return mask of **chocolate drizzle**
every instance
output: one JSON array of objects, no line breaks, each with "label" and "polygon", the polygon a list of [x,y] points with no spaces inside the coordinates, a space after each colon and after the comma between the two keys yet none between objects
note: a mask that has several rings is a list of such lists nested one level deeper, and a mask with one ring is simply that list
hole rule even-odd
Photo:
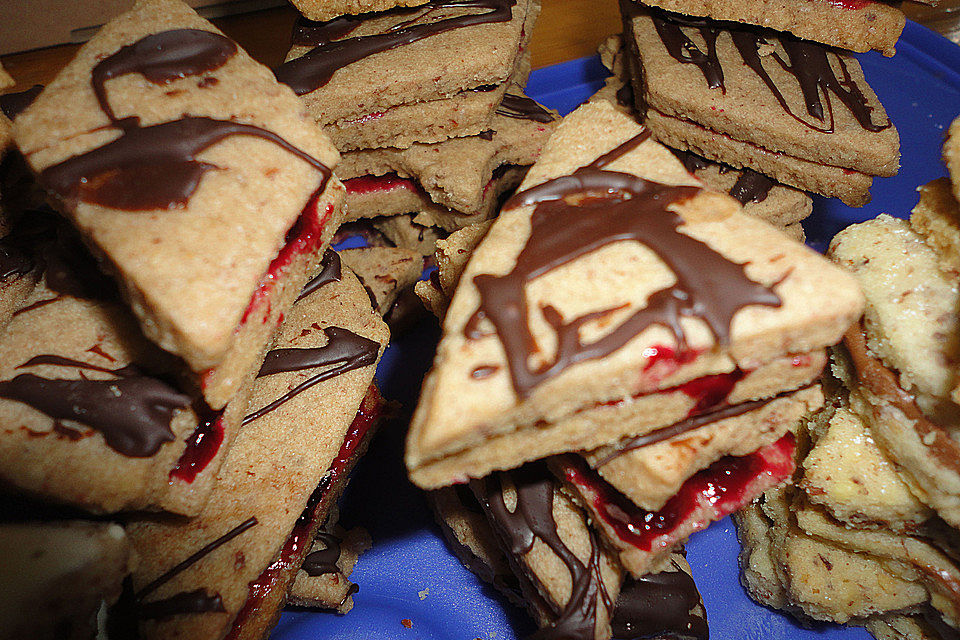
[{"label": "chocolate drizzle", "polygon": [[272,402],[245,417],[242,424],[246,424],[270,412],[304,391],[321,382],[335,377],[349,371],[375,363],[379,350],[379,343],[339,327],[327,327],[322,329],[328,340],[326,346],[315,348],[292,348],[276,349],[268,353],[257,377],[335,365],[311,376]]},{"label": "chocolate drizzle", "polygon": [[695,430],[718,421],[738,416],[761,407],[774,399],[751,400],[727,406],[691,417],[671,425],[640,435],[629,438],[621,442],[616,449],[592,465],[595,469],[605,465],[622,455],[634,450],[661,442],[682,434]]},{"label": "chocolate drizzle", "polygon": [[[666,13],[661,11],[651,11],[651,17],[658,34],[671,57],[681,63],[694,63],[701,69],[711,89],[719,88],[725,92],[722,69],[716,53],[716,41],[721,31],[728,31],[743,62],[760,78],[777,100],[784,112],[808,128],[823,133],[833,133],[835,125],[831,93],[844,104],[863,129],[870,132],[879,132],[892,126],[891,121],[873,123],[871,115],[874,110],[853,78],[846,59],[838,53],[822,45],[798,39],[789,34],[765,30],[742,28],[705,19]],[[782,69],[794,77],[803,96],[807,114],[813,121],[793,111],[763,63],[764,58],[774,61]],[[706,45],[706,52],[700,50],[683,31],[682,27],[698,30]],[[778,43],[787,57],[778,49],[762,57],[761,49]],[[839,68],[843,78],[838,78],[834,67]]]},{"label": "chocolate drizzle", "polygon": [[[277,79],[288,85],[299,95],[308,94],[324,86],[337,70],[371,55],[406,45],[443,32],[475,25],[510,21],[516,0],[434,0],[418,7],[394,9],[388,12],[373,13],[362,16],[337,18],[325,23],[305,23],[297,26],[294,33],[295,44],[315,47],[303,56],[287,61],[276,70]],[[350,32],[366,20],[389,15],[405,15],[419,13],[415,18],[399,24],[384,33],[345,38]],[[416,21],[439,9],[481,10],[481,13],[470,13],[417,24]]]},{"label": "chocolate drizzle", "polygon": [[154,455],[164,443],[175,440],[170,425],[176,410],[189,408],[190,398],[159,379],[139,373],[134,366],[113,370],[58,356],[45,355],[32,358],[18,368],[40,365],[66,366],[94,370],[115,375],[115,379],[103,380],[75,379],[47,379],[31,374],[20,374],[10,380],[0,382],[0,397],[21,402],[53,418],[58,425],[63,419],[83,424],[100,432],[108,446],[123,455],[131,457],[149,457]]},{"label": "chocolate drizzle", "polygon": [[340,282],[342,275],[342,266],[341,259],[338,253],[331,249],[327,249],[324,254],[321,265],[321,272],[307,283],[297,299],[299,301],[308,296],[325,285],[334,282]]},{"label": "chocolate drizzle", "polygon": [[43,89],[43,85],[37,84],[30,88],[21,92],[17,92],[0,95],[0,110],[8,119],[13,120],[24,110],[30,106]]},{"label": "chocolate drizzle", "polygon": [[614,637],[625,640],[666,636],[680,640],[705,640],[709,637],[707,620],[696,611],[701,605],[701,597],[691,576],[674,563],[675,570],[646,575],[639,579],[629,580],[622,589],[618,598],[612,624]]},{"label": "chocolate drizzle", "polygon": [[512,118],[529,120],[542,123],[548,123],[555,120],[555,116],[548,111],[531,98],[521,95],[506,93],[500,105],[497,109],[496,114]]},{"label": "chocolate drizzle", "polygon": [[275,144],[318,170],[322,177],[318,192],[323,190],[332,173],[326,165],[274,133],[253,125],[186,114],[180,119],[142,127],[138,116],[117,118],[107,100],[105,82],[129,73],[140,73],[150,82],[159,84],[217,69],[236,53],[235,44],[218,34],[194,29],[177,29],[148,36],[119,50],[96,65],[91,72],[91,85],[103,112],[121,135],[105,145],[67,159],[40,172],[40,184],[67,202],[80,200],[120,210],[135,211],[176,208],[184,206],[196,189],[205,173],[217,167],[197,159],[196,155],[230,136],[253,136]]},{"label": "chocolate drizzle", "polygon": [[[518,558],[530,552],[537,539],[547,545],[562,561],[570,573],[572,586],[569,600],[562,606],[547,599],[543,599],[555,618],[551,625],[538,631],[533,637],[539,640],[593,640],[597,623],[597,612],[601,599],[607,611],[612,611],[612,604],[600,576],[599,555],[599,544],[593,531],[589,530],[591,541],[591,555],[587,565],[583,563],[561,539],[553,513],[553,500],[556,482],[543,463],[534,463],[510,472],[498,472],[484,480],[472,482],[474,492],[504,548],[515,566],[526,567]],[[516,490],[516,507],[513,512],[507,508],[503,494],[505,477]],[[521,569],[521,573],[532,585],[538,579],[528,570]]]},{"label": "chocolate drizzle", "polygon": [[335,535],[325,532],[318,532],[315,537],[326,545],[325,549],[309,553],[305,558],[302,567],[305,572],[312,577],[316,577],[328,574],[339,573],[340,569],[337,565],[341,555],[341,540]]},{"label": "chocolate drizzle", "polygon": [[221,596],[217,594],[209,594],[203,588],[192,591],[178,593],[168,598],[138,605],[137,610],[140,619],[159,619],[177,615],[216,612],[225,612]]},{"label": "chocolate drizzle", "polygon": [[741,174],[733,186],[728,193],[743,205],[753,202],[761,202],[767,198],[770,190],[775,184],[774,180],[767,176],[759,173],[748,168],[744,168]]},{"label": "chocolate drizzle", "polygon": [[[685,221],[666,207],[691,198],[699,192],[697,187],[661,185],[630,174],[605,170],[605,166],[632,150],[650,135],[645,131],[572,174],[553,179],[512,196],[503,209],[537,205],[531,217],[531,232],[511,271],[505,275],[480,274],[473,278],[480,295],[479,308],[466,324],[465,335],[471,340],[482,336],[480,321],[490,319],[504,347],[515,391],[524,398],[539,384],[580,361],[601,358],[613,353],[651,325],[660,325],[670,330],[682,349],[687,346],[680,320],[684,317],[702,318],[719,343],[728,343],[731,321],[741,308],[752,305],[779,307],[782,301],[771,288],[747,278],[744,264],[736,264],[700,241],[677,230]],[[581,326],[624,308],[620,307],[589,313],[566,322],[555,308],[546,304],[540,311],[557,335],[557,351],[552,361],[532,369],[528,358],[540,350],[528,324],[529,311],[523,288],[527,283],[586,254],[620,241],[636,241],[653,251],[674,272],[677,282],[650,295],[644,308],[637,309],[610,332],[590,343],[584,343],[580,333]],[[575,195],[579,201],[573,204],[566,199]]]}]

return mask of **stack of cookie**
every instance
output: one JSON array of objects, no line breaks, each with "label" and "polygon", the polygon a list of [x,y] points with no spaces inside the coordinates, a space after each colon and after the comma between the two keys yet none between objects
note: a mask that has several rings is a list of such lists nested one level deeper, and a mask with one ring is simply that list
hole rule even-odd
[{"label": "stack of cookie", "polygon": [[[131,586],[113,621],[120,637],[257,638],[267,635],[293,583],[297,600],[348,609],[350,589],[337,595],[316,582],[326,575],[350,573],[349,553],[338,561],[331,512],[353,465],[365,449],[383,403],[372,377],[390,333],[377,311],[388,309],[399,285],[410,285],[420,272],[421,258],[398,250],[352,255],[345,263],[364,273],[367,286],[327,246],[342,221],[345,189],[332,172],[340,154],[290,89],[179,0],[144,0],[105,26],[40,94],[8,100],[17,150],[4,158],[0,293],[0,454],[5,520],[44,521],[3,526],[0,535],[16,551],[2,629],[30,637],[90,637],[102,601],[115,602],[125,576]],[[27,594],[33,604],[19,608],[12,592]],[[356,534],[343,548],[363,548]],[[44,191],[62,216],[41,202]]]},{"label": "stack of cookie", "polygon": [[[488,228],[463,229],[444,244],[438,292],[454,291],[443,320],[443,335],[409,432],[406,460],[412,481],[428,489],[485,478],[472,486],[500,540],[508,556],[530,546],[530,535],[511,533],[521,520],[543,520],[521,509],[511,491],[491,502],[489,488],[510,486],[498,472],[522,466],[544,458],[551,472],[626,572],[639,579],[670,564],[671,554],[690,534],[742,506],[793,473],[794,439],[788,429],[823,400],[817,380],[826,361],[824,348],[837,342],[862,309],[862,297],[852,277],[755,217],[744,215],[734,199],[709,190],[629,115],[607,100],[592,100],[564,119],[516,194]],[[605,637],[611,608],[582,600],[594,591],[577,586],[575,599],[551,598],[545,625],[564,628],[575,610],[590,609],[597,637]],[[554,564],[566,565],[570,582],[581,586],[575,564],[554,548]],[[466,243],[482,235],[466,266],[456,242]],[[550,548],[550,532],[534,532]]]},{"label": "stack of cookie", "polygon": [[289,59],[277,69],[277,77],[292,87],[344,155],[337,170],[347,189],[347,221],[370,220],[392,243],[430,255],[436,239],[463,226],[495,216],[501,196],[514,189],[552,131],[557,116],[521,93],[530,70],[527,45],[539,8],[538,0],[483,0],[463,2],[384,2],[334,3],[305,0],[295,3],[305,16],[296,23]]},{"label": "stack of cookie", "polygon": [[832,259],[850,270],[863,288],[867,303],[863,320],[847,332],[842,347],[835,348],[831,399],[808,427],[795,487],[770,492],[739,519],[744,576],[749,592],[760,602],[813,619],[864,625],[879,638],[954,638],[960,625],[960,568],[957,557],[960,522],[960,449],[956,441],[958,406],[958,320],[956,310],[960,300],[960,207],[954,195],[958,181],[942,178],[922,187],[920,201],[908,222],[885,215],[843,230],[830,245]]},{"label": "stack of cookie", "polygon": [[637,111],[658,140],[674,148],[738,168],[749,169],[796,188],[838,198],[852,207],[867,203],[873,176],[894,176],[899,168],[899,137],[878,99],[866,82],[857,60],[844,49],[859,51],[878,49],[890,56],[905,22],[899,9],[880,2],[851,3],[810,0],[793,5],[757,1],[701,3],[672,0],[621,0],[625,40]]}]

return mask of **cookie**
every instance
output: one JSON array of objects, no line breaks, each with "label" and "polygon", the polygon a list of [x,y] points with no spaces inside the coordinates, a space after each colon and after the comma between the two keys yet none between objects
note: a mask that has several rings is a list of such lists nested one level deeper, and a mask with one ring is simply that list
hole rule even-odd
[{"label": "cookie", "polygon": [[923,237],[924,242],[933,248],[937,255],[940,268],[954,278],[960,277],[960,205],[951,190],[951,182],[946,178],[939,178],[917,188],[921,199],[911,212],[910,221],[911,228]]},{"label": "cookie", "polygon": [[447,307],[468,260],[473,251],[489,230],[492,223],[486,222],[468,226],[451,234],[445,239],[437,240],[434,257],[438,267],[428,280],[418,282],[415,287],[416,293],[427,308],[441,320],[445,315]]},{"label": "cookie", "polygon": [[324,21],[344,15],[354,15],[388,10],[400,6],[415,6],[424,4],[427,0],[296,0],[293,4],[302,15],[311,21]]},{"label": "cookie", "polygon": [[[884,176],[896,175],[899,165],[899,139],[896,131],[864,77],[857,61],[850,55],[777,32],[744,28],[645,9],[624,0],[624,9],[638,110],[658,137],[682,137],[678,122],[716,134],[771,153],[837,170]],[[794,186],[809,187],[765,170],[755,161],[753,168]],[[688,145],[671,145],[683,149],[704,144],[707,134],[692,135]],[[800,59],[811,72],[800,74],[794,70]],[[680,55],[683,47],[699,52],[691,58]],[[739,156],[729,162],[751,165]],[[805,103],[803,96],[816,94],[817,98]]]},{"label": "cookie", "polygon": [[430,219],[424,219],[416,214],[405,214],[376,218],[372,220],[373,227],[380,232],[395,246],[402,249],[415,252],[423,256],[428,256],[434,253],[437,241],[447,235],[445,231],[433,225]]},{"label": "cookie", "polygon": [[[428,374],[408,439],[406,462],[414,482],[427,488],[487,474],[491,469],[515,467],[526,459],[572,450],[588,450],[677,421],[723,402],[729,387],[701,403],[679,387],[717,375],[726,384],[742,373],[799,353],[796,379],[810,381],[817,375],[817,351],[836,341],[860,310],[862,302],[853,280],[811,251],[785,237],[765,223],[740,213],[738,204],[727,196],[705,191],[666,148],[649,139],[649,132],[605,101],[584,105],[563,120],[514,198],[510,200],[468,262],[443,323],[443,334],[432,371]],[[673,314],[667,301],[679,282],[685,297],[705,295],[686,260],[694,250],[711,262],[708,270],[698,257],[696,273],[711,273],[710,291],[723,287],[723,311],[698,311],[709,323]],[[622,200],[628,184],[638,192],[653,188],[663,195],[634,211],[647,198]],[[748,400],[776,395],[782,388],[780,381],[767,379]],[[673,221],[656,227],[626,226],[643,213],[644,219]],[[658,393],[673,389],[680,404],[661,403]],[[584,192],[592,196],[580,206],[570,204],[571,195]],[[455,407],[442,399],[456,397],[456,420],[448,415]],[[822,284],[831,281],[829,296]]]},{"label": "cookie", "polygon": [[133,576],[143,635],[149,638],[173,634],[217,637],[229,631],[237,637],[258,637],[271,626],[309,545],[304,544],[325,521],[330,506],[345,482],[344,474],[355,460],[354,450],[363,443],[380,401],[376,390],[368,390],[379,354],[388,337],[388,330],[372,310],[366,293],[351,272],[344,271],[340,281],[332,281],[314,290],[291,309],[259,374],[242,429],[221,470],[213,493],[202,513],[190,520],[138,519],[128,524],[128,533],[142,561]]},{"label": "cookie", "polygon": [[135,562],[123,529],[117,524],[73,521],[0,525],[0,537],[5,549],[4,562],[0,568],[0,632],[3,636],[42,639],[77,639],[94,637],[98,630],[97,615],[102,606],[113,604],[120,595],[123,581]]},{"label": "cookie", "polygon": [[948,131],[943,150],[943,157],[949,171],[953,192],[955,197],[960,201],[960,115],[952,122]]},{"label": "cookie", "polygon": [[420,254],[405,249],[390,247],[368,247],[364,248],[341,250],[339,254],[345,265],[352,270],[375,303],[374,308],[380,315],[385,316],[393,306],[403,291],[411,288],[421,275],[423,260]]},{"label": "cookie", "polygon": [[878,445],[899,466],[912,492],[954,526],[960,521],[958,462],[960,451],[953,440],[949,417],[955,409],[951,397],[955,386],[956,310],[959,295],[957,281],[939,268],[938,253],[913,231],[907,222],[884,215],[873,220],[846,228],[831,241],[830,256],[851,271],[861,284],[867,303],[862,325],[847,332],[844,349],[838,352],[837,374],[850,390],[850,406],[866,420]]},{"label": "cookie", "polygon": [[748,0],[744,2],[732,2],[728,0],[718,0],[708,3],[700,3],[681,0],[643,0],[643,4],[676,13],[722,21],[738,22],[791,33],[799,38],[862,53],[876,48],[886,56],[892,56],[905,23],[905,16],[899,8],[878,2],[852,3],[834,3],[827,0],[813,0],[802,5],[785,2],[768,2],[760,0]]},{"label": "cookie", "polygon": [[334,527],[332,518],[326,525],[326,531],[318,532],[287,595],[287,604],[314,608],[331,609],[345,615],[353,608],[353,596],[360,588],[348,580],[360,554],[369,549],[372,543],[369,535],[361,526],[347,531],[338,525]]},{"label": "cookie", "polygon": [[[149,338],[187,362],[212,409],[222,408],[256,366],[278,318],[295,297],[338,222],[343,188],[330,174],[338,153],[307,115],[293,93],[276,82],[270,70],[258,64],[185,5],[175,0],[145,0],[104,27],[17,118],[13,129],[18,146],[44,186],[121,283],[121,289]],[[61,106],[73,105],[66,118]]]},{"label": "cookie", "polygon": [[[277,77],[301,96],[317,122],[325,127],[343,120],[372,127],[393,109],[403,108],[410,116],[398,115],[389,131],[381,130],[377,144],[355,126],[341,128],[344,132],[364,139],[338,139],[343,148],[367,148],[375,146],[398,146],[397,135],[417,132],[412,141],[436,142],[451,136],[474,135],[488,128],[489,119],[500,100],[501,87],[510,80],[523,86],[530,66],[522,60],[539,7],[535,0],[481,0],[463,5],[450,6],[438,1],[411,8],[401,8],[312,24],[299,23],[294,29],[292,48],[285,63],[277,70]],[[481,101],[491,98],[486,109],[465,110],[446,99]],[[437,108],[427,114],[421,110],[433,102]],[[363,97],[358,99],[356,87],[364,87]]]},{"label": "cookie", "polygon": [[[490,129],[484,135],[450,139],[434,145],[415,144],[406,149],[387,148],[362,150],[343,154],[337,172],[347,189],[347,219],[425,211],[423,207],[409,201],[390,207],[381,199],[372,199],[373,194],[385,195],[401,185],[409,193],[425,192],[429,197],[428,212],[438,219],[436,223],[451,231],[466,225],[466,220],[484,220],[493,216],[501,194],[516,187],[525,172],[509,170],[533,164],[560,117],[520,93],[509,93],[490,122]],[[434,214],[429,209],[450,210],[450,215]],[[444,218],[463,217],[464,222],[454,219],[446,225]],[[504,181],[506,172],[512,174]]]}]

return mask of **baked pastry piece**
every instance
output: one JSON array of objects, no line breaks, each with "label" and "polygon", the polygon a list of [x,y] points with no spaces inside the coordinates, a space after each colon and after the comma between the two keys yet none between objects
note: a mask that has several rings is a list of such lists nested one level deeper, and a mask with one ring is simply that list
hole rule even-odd
[{"label": "baked pastry piece", "polygon": [[135,562],[123,529],[117,524],[76,521],[41,523],[7,523],[0,525],[0,541],[4,548],[4,560],[0,567],[0,635],[7,638],[78,640],[94,637],[97,631],[97,615],[102,606],[113,604],[120,595],[123,581]]},{"label": "baked pastry piece", "polygon": [[402,292],[411,288],[420,277],[423,267],[423,260],[419,253],[395,247],[368,247],[343,250],[338,253],[343,261],[356,275],[368,293],[376,311],[382,316],[386,316],[394,306]]},{"label": "baked pastry piece", "polygon": [[353,15],[382,11],[401,6],[415,6],[423,4],[428,0],[296,0],[293,4],[307,19],[315,21],[329,20],[346,14]]},{"label": "baked pastry piece", "polygon": [[490,122],[490,129],[481,135],[447,140],[436,144],[415,144],[406,149],[386,148],[361,150],[344,153],[336,171],[347,189],[347,220],[418,212],[418,220],[429,220],[432,225],[451,231],[494,216],[502,195],[514,189],[521,181],[527,167],[535,161],[559,118],[555,112],[547,110],[514,89],[509,92]]},{"label": "baked pastry piece", "polygon": [[442,320],[467,262],[473,251],[487,233],[492,223],[485,222],[468,226],[451,234],[445,239],[437,240],[434,258],[438,268],[430,274],[429,279],[418,282],[415,286],[415,292],[429,311]]},{"label": "baked pastry piece", "polygon": [[363,449],[382,400],[371,382],[378,357],[389,336],[387,328],[371,308],[366,292],[351,273],[344,270],[339,281],[329,281],[306,296],[289,311],[257,380],[244,425],[222,468],[213,494],[201,514],[191,520],[139,519],[128,524],[128,533],[142,561],[133,576],[142,632],[146,638],[170,636],[260,638],[272,627],[314,535],[324,521],[346,481],[346,475]]},{"label": "baked pastry piece", "polygon": [[648,10],[628,0],[621,3],[630,57],[630,66],[639,112],[654,134],[665,144],[739,167],[749,167],[787,184],[838,198],[855,207],[868,201],[871,176],[895,176],[899,166],[899,137],[878,99],[867,84],[857,61],[850,55],[780,33]]},{"label": "baked pastry piece", "polygon": [[[490,117],[501,102],[509,80],[522,87],[530,71],[525,52],[540,5],[534,0],[481,0],[450,4],[438,0],[416,7],[339,18],[323,23],[298,22],[293,34],[293,45],[287,60],[277,71],[278,78],[292,87],[340,149],[408,146],[414,142],[437,142],[453,136],[475,135],[489,128]],[[363,96],[358,96],[357,87],[363,87]]]},{"label": "baked pastry piece", "polygon": [[293,605],[334,610],[342,614],[348,613],[353,607],[353,596],[360,588],[349,579],[360,554],[369,549],[371,545],[370,535],[360,526],[348,531],[336,524],[336,514],[334,509],[323,531],[318,532],[290,588],[286,602]]},{"label": "baked pastry piece", "polygon": [[960,523],[960,476],[958,472],[959,449],[955,439],[957,405],[951,399],[956,382],[958,282],[956,276],[940,269],[937,251],[916,234],[907,222],[883,214],[876,219],[846,228],[831,241],[830,256],[856,277],[866,295],[867,304],[862,325],[851,329],[845,339],[845,349],[838,351],[838,375],[850,391],[850,406],[867,422],[878,445],[899,467],[912,492],[954,527]]},{"label": "baked pastry piece", "polygon": [[[406,461],[414,483],[431,488],[564,451],[589,450],[663,427],[718,406],[768,397],[813,382],[823,365],[822,347],[834,343],[858,314],[863,302],[853,280],[815,253],[789,240],[763,222],[740,213],[738,204],[727,196],[703,190],[668,150],[648,138],[648,132],[606,101],[585,104],[563,120],[514,198],[508,203],[470,259],[443,322],[443,335],[432,371],[428,374],[408,439]],[[749,375],[766,367],[783,375]],[[708,298],[707,291],[724,291],[717,299]],[[440,398],[457,397],[456,408]],[[710,285],[697,280],[709,272]]]},{"label": "baked pastry piece", "polygon": [[944,161],[948,168],[954,195],[960,201],[960,115],[952,122],[948,131],[946,141],[943,150]]},{"label": "baked pastry piece", "polygon": [[882,2],[843,3],[826,0],[811,0],[800,3],[764,0],[693,2],[686,0],[643,0],[643,4],[676,13],[722,21],[738,22],[789,32],[802,39],[859,52],[877,49],[887,56],[892,56],[905,23],[905,16],[899,8]]},{"label": "baked pastry piece", "polygon": [[272,74],[178,0],[142,0],[131,10],[105,25],[17,119],[13,130],[18,146],[40,181],[117,278],[147,337],[184,360],[210,407],[220,409],[255,372],[277,321],[302,287],[339,220],[343,188],[330,172],[339,156],[290,90],[276,82]]},{"label": "baked pastry piece", "polygon": [[413,214],[404,214],[373,219],[371,224],[378,231],[394,246],[417,253],[423,256],[428,256],[434,253],[437,241],[446,236],[446,232],[438,227],[434,226],[430,218]]}]

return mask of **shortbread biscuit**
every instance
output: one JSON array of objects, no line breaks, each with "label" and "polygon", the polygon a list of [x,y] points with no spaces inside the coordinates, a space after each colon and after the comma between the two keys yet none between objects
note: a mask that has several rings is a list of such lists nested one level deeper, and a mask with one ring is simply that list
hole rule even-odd
[{"label": "shortbread biscuit", "polygon": [[345,615],[353,608],[353,595],[360,589],[349,578],[361,553],[369,549],[372,543],[369,535],[361,526],[348,531],[337,525],[333,527],[329,521],[325,530],[318,533],[287,595],[287,603],[299,606],[331,609]]},{"label": "shortbread biscuit", "polygon": [[[606,410],[630,412],[641,398],[656,404],[656,393],[708,376],[753,370],[764,364],[796,354],[811,354],[836,341],[861,310],[862,300],[853,280],[811,251],[784,237],[765,223],[740,213],[738,204],[727,196],[704,191],[667,149],[648,139],[648,132],[605,101],[586,104],[563,120],[516,194],[472,255],[443,322],[444,333],[411,427],[406,460],[414,482],[426,488],[485,474],[495,468],[516,466],[529,455],[539,457],[564,451],[590,449],[685,418],[697,403],[657,407],[640,421],[621,420],[613,433],[600,418]],[[724,282],[724,311],[710,318],[712,325],[670,313],[659,301],[678,285],[694,298],[705,294],[678,255],[690,257],[690,251],[701,251],[712,266],[698,262],[697,273],[727,273],[728,280],[711,279],[711,291]],[[647,199],[619,200],[629,184],[665,192],[655,206],[639,208],[653,220],[675,220],[661,231],[628,225],[638,214],[614,216],[613,211],[632,209]],[[583,191],[591,196],[579,207],[553,198]],[[768,387],[743,401],[777,394],[783,386],[770,379]],[[808,379],[816,375],[813,361],[803,358],[798,365]],[[440,398],[456,397],[456,420],[447,414],[455,408]],[[597,198],[609,199],[609,206],[594,204]],[[576,420],[587,409],[592,419]],[[666,249],[674,241],[685,248]],[[500,310],[513,314],[507,323]]]},{"label": "shortbread biscuit", "polygon": [[472,252],[486,234],[492,223],[486,222],[468,226],[451,234],[446,239],[438,240],[434,257],[438,268],[431,274],[429,279],[418,282],[415,287],[415,292],[429,311],[442,320],[462,272]]},{"label": "shortbread biscuit", "polygon": [[724,21],[739,22],[792,33],[799,38],[858,52],[877,49],[887,56],[892,56],[905,23],[905,16],[898,8],[881,2],[837,3],[826,0],[813,0],[800,4],[783,1],[770,2],[764,0],[693,2],[682,0],[643,0],[644,4],[672,12]]},{"label": "shortbread biscuit", "polygon": [[960,115],[951,124],[947,134],[943,150],[943,157],[949,171],[953,192],[955,197],[960,201]]},{"label": "shortbread biscuit", "polygon": [[[632,55],[636,55],[640,77],[634,77],[634,89],[645,105],[667,116],[691,121],[736,139],[812,162],[880,176],[895,175],[899,166],[899,137],[879,101],[866,82],[858,62],[848,54],[771,31],[752,30],[706,20],[689,18],[656,10],[647,11],[633,4],[627,16],[630,29],[627,41]],[[805,96],[818,92],[807,104]],[[791,65],[803,65],[803,74]],[[680,54],[688,49],[697,53]]]},{"label": "shortbread biscuit", "polygon": [[372,226],[379,231],[396,247],[418,253],[423,256],[430,256],[436,249],[436,242],[447,235],[445,231],[433,225],[431,219],[424,219],[416,214],[405,214],[372,219]]},{"label": "shortbread biscuit", "polygon": [[113,604],[120,595],[123,581],[135,563],[124,530],[117,524],[77,521],[60,521],[42,523],[0,524],[0,541],[4,548],[4,561],[0,566],[0,635],[6,638],[29,638],[39,640],[77,640],[94,637],[98,630],[97,615],[103,606]]},{"label": "shortbread biscuit", "polygon": [[[258,64],[185,5],[174,0],[144,0],[100,30],[16,120],[14,131],[18,146],[47,189],[121,282],[121,288],[148,337],[186,361],[213,409],[220,409],[255,368],[278,318],[295,297],[338,221],[343,188],[330,172],[339,154],[306,114],[292,92],[276,83],[270,70]],[[163,62],[152,58],[150,51],[163,51]],[[73,105],[65,118],[62,104]]]},{"label": "shortbread biscuit", "polygon": [[308,19],[314,21],[324,21],[344,15],[355,15],[388,10],[397,7],[417,6],[423,4],[429,0],[297,0],[292,4]]},{"label": "shortbread biscuit", "polygon": [[920,194],[919,203],[911,210],[910,223],[912,229],[922,236],[925,243],[933,248],[938,258],[940,268],[948,273],[955,279],[960,277],[960,205],[951,189],[950,181],[946,178],[939,178],[917,188]]},{"label": "shortbread biscuit", "polygon": [[364,248],[341,250],[339,254],[345,265],[352,270],[375,303],[374,308],[381,316],[385,316],[391,309],[402,292],[412,287],[421,275],[423,267],[423,257],[418,253],[400,248],[388,247],[369,247]]},{"label": "shortbread biscuit", "polygon": [[610,621],[622,581],[622,570],[614,557],[599,540],[596,533],[588,527],[585,515],[559,488],[559,484],[541,462],[508,472],[500,472],[473,482],[471,486],[502,549],[508,549],[507,560],[519,580],[528,607],[541,628],[560,630],[575,627],[596,640],[611,638]]},{"label": "shortbread biscuit", "polygon": [[[277,70],[277,77],[301,96],[317,122],[324,126],[343,120],[375,120],[392,108],[452,98],[471,90],[493,88],[511,80],[523,86],[529,67],[521,61],[540,5],[535,0],[486,0],[457,6],[432,1],[422,6],[336,19],[326,23],[298,24],[294,31],[292,48],[285,63]],[[435,112],[430,120],[399,118],[393,135],[447,120]],[[469,131],[459,131],[457,135],[477,134],[486,126],[481,120]],[[364,86],[364,94],[359,100],[355,88]],[[496,106],[494,102],[487,112],[487,122]],[[348,146],[358,149],[361,145],[350,142]],[[462,56],[462,51],[471,51],[471,56]]]},{"label": "shortbread biscuit", "polygon": [[[371,419],[356,410],[366,395],[375,399],[377,394],[368,390],[379,354],[388,338],[387,328],[370,307],[366,293],[353,275],[345,270],[340,281],[327,282],[297,303],[288,313],[255,384],[244,426],[220,471],[219,480],[205,509],[193,520],[135,520],[127,528],[142,562],[132,577],[141,609],[153,606],[156,616],[141,616],[141,629],[147,639],[171,634],[217,637],[229,631],[236,616],[244,635],[273,623],[286,593],[286,584],[293,579],[308,545],[294,539],[292,550],[284,548],[292,529],[303,542],[327,519],[312,506],[322,501],[328,510],[327,490],[335,482],[342,488],[344,467],[353,460],[352,448],[358,445]],[[296,562],[281,585],[268,587],[260,583],[273,575],[260,575],[276,559],[280,562]],[[177,605],[185,592],[199,593],[206,604],[190,609]],[[210,551],[187,566],[178,565],[200,549]],[[298,516],[306,509],[302,527],[297,525]]]}]

